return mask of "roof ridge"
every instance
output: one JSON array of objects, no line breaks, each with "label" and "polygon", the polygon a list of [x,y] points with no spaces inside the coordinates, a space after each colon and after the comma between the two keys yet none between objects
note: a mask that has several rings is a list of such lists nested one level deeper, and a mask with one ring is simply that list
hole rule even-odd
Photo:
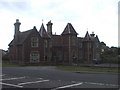
[{"label": "roof ridge", "polygon": [[21,32],[19,33],[24,33],[34,30],[32,29],[29,30]]}]

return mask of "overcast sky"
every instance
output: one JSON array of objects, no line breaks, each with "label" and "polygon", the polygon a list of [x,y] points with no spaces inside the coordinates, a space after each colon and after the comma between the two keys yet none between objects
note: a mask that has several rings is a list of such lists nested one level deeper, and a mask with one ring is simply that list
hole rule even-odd
[{"label": "overcast sky", "polygon": [[68,22],[72,24],[75,29],[77,33],[79,33],[78,37],[84,37],[86,33],[87,29],[89,33],[92,33],[92,30],[99,37],[100,41],[104,41],[105,42],[107,46],[111,47],[112,46],[118,46],[118,1],[120,0],[0,0],[0,45],[0,49],[4,49],[6,50],[8,49],[8,45],[13,38],[14,34],[14,24],[17,18],[21,22],[20,31],[25,31],[33,28],[33,26],[36,26],[38,30],[39,30],[42,23],[42,18],[45,27],[46,29],[46,23],[50,20],[52,21],[53,25],[53,35],[55,32],[60,35],[64,29]]}]

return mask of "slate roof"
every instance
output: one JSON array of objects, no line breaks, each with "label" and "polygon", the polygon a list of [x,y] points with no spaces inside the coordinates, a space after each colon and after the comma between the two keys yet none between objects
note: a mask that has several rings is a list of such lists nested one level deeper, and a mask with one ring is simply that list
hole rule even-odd
[{"label": "slate roof", "polygon": [[33,30],[33,29],[26,31],[21,33],[20,37],[20,41],[19,44],[21,44],[25,41],[28,36]]},{"label": "slate roof", "polygon": [[89,34],[87,30],[85,37],[84,36],[83,41],[90,41],[91,39],[90,35]]},{"label": "slate roof", "polygon": [[88,30],[84,38],[83,37],[83,41],[92,41],[96,43],[100,43],[99,39],[97,35],[94,37],[95,33],[93,36],[89,35]]},{"label": "slate roof", "polygon": [[83,38],[84,37],[78,37],[78,42],[82,42]]},{"label": "slate roof", "polygon": [[50,38],[50,37],[46,31],[44,25],[43,24],[43,22],[39,31],[40,36],[43,38]]},{"label": "slate roof", "polygon": [[95,39],[97,43],[100,43],[98,36],[96,35]]},{"label": "slate roof", "polygon": [[19,34],[19,41],[17,42],[15,42],[15,38],[10,42],[9,46],[16,44],[17,45],[22,45],[23,43],[32,31],[36,29],[35,25],[34,28],[27,31],[21,32]]},{"label": "slate roof", "polygon": [[77,35],[78,34],[75,30],[71,23],[68,23],[65,28],[63,32],[62,31],[62,35],[70,34]]}]

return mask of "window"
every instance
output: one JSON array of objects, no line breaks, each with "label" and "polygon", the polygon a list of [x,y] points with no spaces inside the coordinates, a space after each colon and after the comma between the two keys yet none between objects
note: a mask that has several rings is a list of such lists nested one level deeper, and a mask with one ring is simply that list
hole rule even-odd
[{"label": "window", "polygon": [[48,43],[46,39],[44,42],[45,48],[49,47],[48,46]]},{"label": "window", "polygon": [[39,61],[39,52],[31,52],[30,55],[30,63],[38,63]]},{"label": "window", "polygon": [[31,40],[31,47],[38,47],[38,37],[32,37]]}]

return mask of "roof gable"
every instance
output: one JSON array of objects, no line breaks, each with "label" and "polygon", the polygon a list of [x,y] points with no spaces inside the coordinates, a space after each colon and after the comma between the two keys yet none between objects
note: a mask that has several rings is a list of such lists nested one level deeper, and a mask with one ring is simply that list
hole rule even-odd
[{"label": "roof gable", "polygon": [[98,43],[100,43],[98,36],[96,34],[95,41]]},{"label": "roof gable", "polygon": [[34,25],[33,29],[27,30],[29,31],[20,32],[19,35],[19,41],[15,42],[15,38],[10,42],[9,46],[14,45],[22,45],[29,35],[35,30],[37,30],[35,26]]},{"label": "roof gable", "polygon": [[91,39],[90,35],[89,35],[88,31],[87,31],[85,36],[83,40],[86,41],[90,41]]},{"label": "roof gable", "polygon": [[65,28],[63,32],[62,31],[62,35],[70,34],[77,35],[77,33],[71,23],[68,23]]},{"label": "roof gable", "polygon": [[39,31],[40,36],[43,38],[50,38],[50,37],[46,31],[44,25],[43,24],[43,22]]}]

